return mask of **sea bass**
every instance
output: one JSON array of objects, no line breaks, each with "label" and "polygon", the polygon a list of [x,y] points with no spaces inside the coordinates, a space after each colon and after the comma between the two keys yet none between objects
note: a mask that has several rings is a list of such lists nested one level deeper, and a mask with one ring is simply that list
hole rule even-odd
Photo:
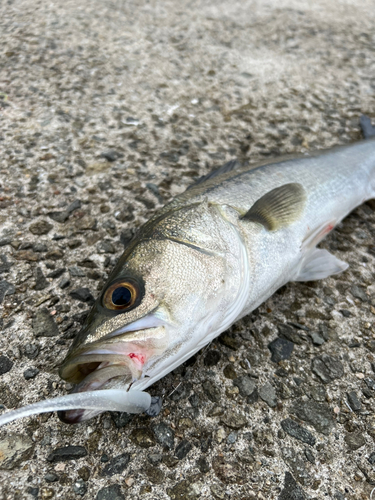
[{"label": "sea bass", "polygon": [[251,312],[287,282],[316,280],[344,271],[348,265],[324,249],[316,248],[320,241],[354,208],[375,196],[375,139],[352,145],[292,158],[283,158],[244,167],[232,161],[201,179],[160,210],[144,225],[118,261],[60,369],[60,374],[63,379],[76,385],[75,393],[0,416],[0,423],[37,412],[64,409],[60,416],[66,422],[73,423],[85,420],[105,410],[145,411],[150,405],[150,397],[144,390],[178,366],[241,318]]}]

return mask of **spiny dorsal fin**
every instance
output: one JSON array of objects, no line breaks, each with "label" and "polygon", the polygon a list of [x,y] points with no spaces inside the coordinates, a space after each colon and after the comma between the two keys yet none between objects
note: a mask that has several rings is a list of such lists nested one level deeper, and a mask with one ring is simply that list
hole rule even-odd
[{"label": "spiny dorsal fin", "polygon": [[304,189],[301,184],[295,183],[290,183],[281,186],[270,191],[258,200],[243,217],[243,219],[261,224],[270,231],[274,231],[287,226],[298,219],[302,214],[306,200],[306,194]]},{"label": "spiny dorsal fin", "polygon": [[231,160],[213,171],[199,178],[191,185],[187,188],[187,190],[210,179],[229,172],[235,169],[235,168],[239,168],[241,164],[236,160]]}]

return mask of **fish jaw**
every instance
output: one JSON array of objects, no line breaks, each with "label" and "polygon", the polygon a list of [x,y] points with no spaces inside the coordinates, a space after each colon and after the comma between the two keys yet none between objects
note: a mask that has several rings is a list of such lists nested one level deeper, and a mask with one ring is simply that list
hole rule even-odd
[{"label": "fish jaw", "polygon": [[[168,332],[165,326],[158,327],[109,338],[105,341],[95,343],[84,347],[68,356],[60,369],[60,377],[69,382],[76,384],[72,392],[83,392],[120,387],[125,390],[130,390],[132,383],[144,377],[144,366],[151,360],[158,357],[166,350],[168,343]],[[91,418],[102,412],[99,411],[78,409],[59,412],[59,418],[66,423],[77,423]]]}]

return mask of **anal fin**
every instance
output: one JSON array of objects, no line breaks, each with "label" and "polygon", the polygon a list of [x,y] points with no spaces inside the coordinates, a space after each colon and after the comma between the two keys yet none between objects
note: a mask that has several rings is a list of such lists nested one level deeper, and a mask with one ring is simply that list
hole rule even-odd
[{"label": "anal fin", "polygon": [[332,275],[345,271],[349,266],[346,262],[342,261],[324,249],[313,248],[311,251],[306,254],[301,263],[297,275],[294,279],[294,281],[311,281],[325,278]]}]

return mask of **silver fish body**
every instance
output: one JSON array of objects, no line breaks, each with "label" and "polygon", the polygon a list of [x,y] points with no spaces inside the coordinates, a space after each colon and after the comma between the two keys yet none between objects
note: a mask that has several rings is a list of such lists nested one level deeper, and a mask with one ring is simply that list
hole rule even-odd
[{"label": "silver fish body", "polygon": [[[126,384],[129,390],[143,390],[175,368],[242,317],[247,315],[285,283],[298,280],[305,281],[323,278],[346,269],[346,264],[324,250],[315,249],[322,238],[355,207],[375,196],[375,140],[369,140],[352,145],[297,158],[276,160],[271,162],[233,169],[196,184],[160,210],[140,231],[118,262],[60,370],[61,377],[77,384],[77,391],[86,391]],[[65,412],[64,421],[73,422],[83,420],[94,415],[93,411]]]}]

